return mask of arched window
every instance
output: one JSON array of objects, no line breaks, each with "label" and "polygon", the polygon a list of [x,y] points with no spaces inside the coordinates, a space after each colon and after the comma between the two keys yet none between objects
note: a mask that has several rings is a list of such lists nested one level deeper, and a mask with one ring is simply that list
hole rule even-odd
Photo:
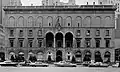
[{"label": "arched window", "polygon": [[60,16],[59,15],[56,19],[56,21],[55,25],[57,26],[59,23],[61,27],[62,25],[63,27],[63,18]]},{"label": "arched window", "polygon": [[48,21],[48,26],[51,27],[53,26],[53,18],[49,16],[47,19],[48,20],[47,23]]},{"label": "arched window", "polygon": [[34,25],[34,19],[31,15],[29,18],[28,16],[28,23],[27,27],[33,27]]},{"label": "arched window", "polygon": [[15,26],[15,18],[12,16],[11,16],[8,21],[8,26],[13,27]]},{"label": "arched window", "polygon": [[20,16],[18,19],[18,23],[17,27],[23,27],[24,25],[24,17]]},{"label": "arched window", "polygon": [[36,21],[36,25],[37,27],[41,27],[43,23],[43,18],[39,16]]},{"label": "arched window", "polygon": [[84,20],[84,22],[83,26],[86,27],[90,27],[91,25],[91,21],[92,23],[91,18],[89,15],[88,18],[87,16]]},{"label": "arched window", "polygon": [[76,20],[76,27],[82,27],[82,18],[81,17],[77,17]]},{"label": "arched window", "polygon": [[112,22],[111,18],[112,17],[109,16],[105,17],[105,26],[108,26],[106,27],[111,26]]},{"label": "arched window", "polygon": [[67,17],[66,20],[66,25],[64,26],[68,27],[71,27],[72,25],[72,17]]},{"label": "arched window", "polygon": [[99,27],[101,24],[101,17],[97,16],[97,18],[96,16],[94,22],[95,26],[95,27]]}]

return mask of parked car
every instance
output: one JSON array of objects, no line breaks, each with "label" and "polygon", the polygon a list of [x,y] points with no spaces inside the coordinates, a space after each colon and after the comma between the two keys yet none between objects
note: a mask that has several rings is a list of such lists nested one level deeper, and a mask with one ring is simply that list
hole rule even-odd
[{"label": "parked car", "polygon": [[46,67],[50,66],[46,63],[40,62],[41,61],[37,61],[33,63],[28,64],[31,66],[34,67]]},{"label": "parked car", "polygon": [[108,67],[109,65],[105,63],[99,62],[94,62],[96,63],[91,63],[87,66],[92,67]]},{"label": "parked car", "polygon": [[119,63],[118,62],[114,64],[113,63],[112,67],[119,67]]},{"label": "parked car", "polygon": [[25,62],[20,62],[19,65],[22,66],[30,66],[31,61],[23,61]]},{"label": "parked car", "polygon": [[63,61],[58,62],[54,63],[55,66],[60,67],[76,67],[77,65],[69,62]]},{"label": "parked car", "polygon": [[13,62],[9,60],[9,61],[0,62],[0,65],[3,66],[15,66],[15,67],[19,64],[14,62]]},{"label": "parked car", "polygon": [[81,64],[84,66],[89,66],[90,62],[88,61],[86,61]]}]

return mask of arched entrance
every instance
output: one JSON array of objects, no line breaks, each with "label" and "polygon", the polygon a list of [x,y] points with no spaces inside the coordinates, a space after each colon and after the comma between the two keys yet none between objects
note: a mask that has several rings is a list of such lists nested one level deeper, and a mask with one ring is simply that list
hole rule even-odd
[{"label": "arched entrance", "polygon": [[62,61],[62,51],[58,50],[56,53],[56,62]]},{"label": "arched entrance", "polygon": [[69,32],[67,34],[66,32],[65,39],[65,43],[66,47],[72,47],[73,45],[73,34]]},{"label": "arched entrance", "polygon": [[111,54],[109,51],[106,51],[104,57],[105,61],[103,62],[108,63],[110,62],[110,58]]},{"label": "arched entrance", "polygon": [[80,62],[82,57],[81,51],[77,51],[76,53],[75,51],[75,57],[77,62]]},{"label": "arched entrance", "polygon": [[102,58],[101,57],[101,53],[98,51],[96,51],[95,54],[95,62],[103,62]]},{"label": "arched entrance", "polygon": [[46,47],[53,47],[54,40],[54,36],[53,33],[50,32],[46,34]]},{"label": "arched entrance", "polygon": [[63,34],[61,33],[57,33],[55,37],[56,43],[56,47],[63,47]]},{"label": "arched entrance", "polygon": [[83,61],[91,61],[91,52],[90,51],[86,51],[84,57]]},{"label": "arched entrance", "polygon": [[0,52],[0,61],[5,61],[5,53],[4,52]]}]

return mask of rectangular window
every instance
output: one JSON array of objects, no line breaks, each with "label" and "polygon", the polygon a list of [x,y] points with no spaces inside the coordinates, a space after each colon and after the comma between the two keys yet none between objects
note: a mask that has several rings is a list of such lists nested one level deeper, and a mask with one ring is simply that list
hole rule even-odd
[{"label": "rectangular window", "polygon": [[86,36],[90,36],[90,30],[87,30],[86,35]]},{"label": "rectangular window", "polygon": [[68,60],[70,60],[70,56],[68,56]]},{"label": "rectangular window", "polygon": [[14,40],[10,40],[10,47],[14,47]]},{"label": "rectangular window", "polygon": [[90,47],[91,43],[90,45],[90,39],[86,39],[86,47]]},{"label": "rectangular window", "polygon": [[76,42],[77,44],[77,48],[81,47],[81,40],[79,39],[75,40],[78,42]]},{"label": "rectangular window", "polygon": [[107,48],[110,47],[110,40],[108,39],[106,39],[106,46]]},{"label": "rectangular window", "polygon": [[106,30],[106,36],[109,36],[109,30]]},{"label": "rectangular window", "polygon": [[80,33],[80,30],[77,30],[77,34],[79,37]]},{"label": "rectangular window", "polygon": [[96,39],[96,48],[99,48],[100,46],[100,40],[98,39]]},{"label": "rectangular window", "polygon": [[20,47],[23,47],[23,40],[19,40],[19,43]]},{"label": "rectangular window", "polygon": [[42,30],[38,30],[38,36],[41,36],[42,34]]},{"label": "rectangular window", "polygon": [[100,36],[100,30],[96,30],[96,36]]},{"label": "rectangular window", "polygon": [[22,36],[23,36],[23,30],[20,30],[19,35]]},{"label": "rectangular window", "polygon": [[29,30],[29,34],[27,35],[32,36],[33,35],[33,31],[31,30]]},{"label": "rectangular window", "polygon": [[42,40],[38,40],[38,47],[42,47]]},{"label": "rectangular window", "polygon": [[31,40],[30,39],[28,43],[30,48],[31,46],[32,48],[33,41]]},{"label": "rectangular window", "polygon": [[14,36],[14,30],[10,30],[10,36]]}]

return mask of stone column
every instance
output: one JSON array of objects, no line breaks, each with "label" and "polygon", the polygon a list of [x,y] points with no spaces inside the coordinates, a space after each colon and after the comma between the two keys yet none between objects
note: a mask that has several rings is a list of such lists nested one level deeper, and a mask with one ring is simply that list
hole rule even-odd
[{"label": "stone column", "polygon": [[65,48],[65,37],[63,37],[63,48]]},{"label": "stone column", "polygon": [[73,38],[73,45],[72,43],[73,47],[74,49],[76,45],[75,41],[75,38]]},{"label": "stone column", "polygon": [[54,49],[56,47],[55,36],[54,38]]},{"label": "stone column", "polygon": [[45,48],[46,46],[46,38],[44,38],[43,45]]}]

